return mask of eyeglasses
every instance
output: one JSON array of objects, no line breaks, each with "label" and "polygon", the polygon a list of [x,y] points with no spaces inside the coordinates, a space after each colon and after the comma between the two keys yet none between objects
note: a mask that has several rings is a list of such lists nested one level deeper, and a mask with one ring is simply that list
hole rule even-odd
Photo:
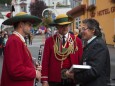
[{"label": "eyeglasses", "polygon": [[84,31],[88,29],[89,28],[82,27],[82,31]]}]

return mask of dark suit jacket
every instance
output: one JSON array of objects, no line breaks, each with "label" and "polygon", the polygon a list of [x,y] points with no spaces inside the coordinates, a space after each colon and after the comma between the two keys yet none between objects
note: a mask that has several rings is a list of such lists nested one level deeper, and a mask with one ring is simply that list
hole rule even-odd
[{"label": "dark suit jacket", "polygon": [[103,38],[96,37],[98,38],[95,38],[92,42],[87,45],[86,46],[84,49],[83,55],[81,63],[83,64],[83,62],[86,62],[86,64],[91,66],[92,68],[90,70],[86,70],[78,73],[75,73],[74,77],[75,76],[76,83],[77,82],[81,83],[81,86],[107,86],[107,83],[109,83],[110,77],[110,58],[108,49],[105,43],[102,39]]}]

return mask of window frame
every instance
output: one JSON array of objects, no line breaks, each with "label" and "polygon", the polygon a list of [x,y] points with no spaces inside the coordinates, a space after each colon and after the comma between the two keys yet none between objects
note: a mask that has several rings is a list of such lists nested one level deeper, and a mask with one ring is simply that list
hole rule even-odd
[{"label": "window frame", "polygon": [[96,0],[89,0],[88,4],[89,2],[89,5],[96,5]]}]

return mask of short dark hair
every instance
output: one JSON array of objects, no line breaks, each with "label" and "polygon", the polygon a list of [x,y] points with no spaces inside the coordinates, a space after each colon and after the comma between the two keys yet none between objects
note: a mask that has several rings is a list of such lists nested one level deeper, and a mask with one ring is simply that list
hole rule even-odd
[{"label": "short dark hair", "polygon": [[95,31],[94,35],[97,36],[102,36],[101,30],[99,26],[99,22],[97,20],[93,19],[86,19],[82,21],[82,23],[87,25],[88,29],[92,30],[96,30]]},{"label": "short dark hair", "polygon": [[17,23],[13,24],[15,30],[18,26],[19,22],[15,22]]},{"label": "short dark hair", "polygon": [[19,22],[17,22],[13,24],[15,30],[17,28],[19,23],[22,22],[25,23],[29,21],[21,21]]}]

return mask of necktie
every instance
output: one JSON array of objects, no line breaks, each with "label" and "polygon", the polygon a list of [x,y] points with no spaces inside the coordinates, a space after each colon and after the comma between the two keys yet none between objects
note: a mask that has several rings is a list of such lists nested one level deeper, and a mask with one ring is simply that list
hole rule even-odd
[{"label": "necktie", "polygon": [[62,43],[64,47],[65,41],[65,36],[63,34],[62,39]]}]

